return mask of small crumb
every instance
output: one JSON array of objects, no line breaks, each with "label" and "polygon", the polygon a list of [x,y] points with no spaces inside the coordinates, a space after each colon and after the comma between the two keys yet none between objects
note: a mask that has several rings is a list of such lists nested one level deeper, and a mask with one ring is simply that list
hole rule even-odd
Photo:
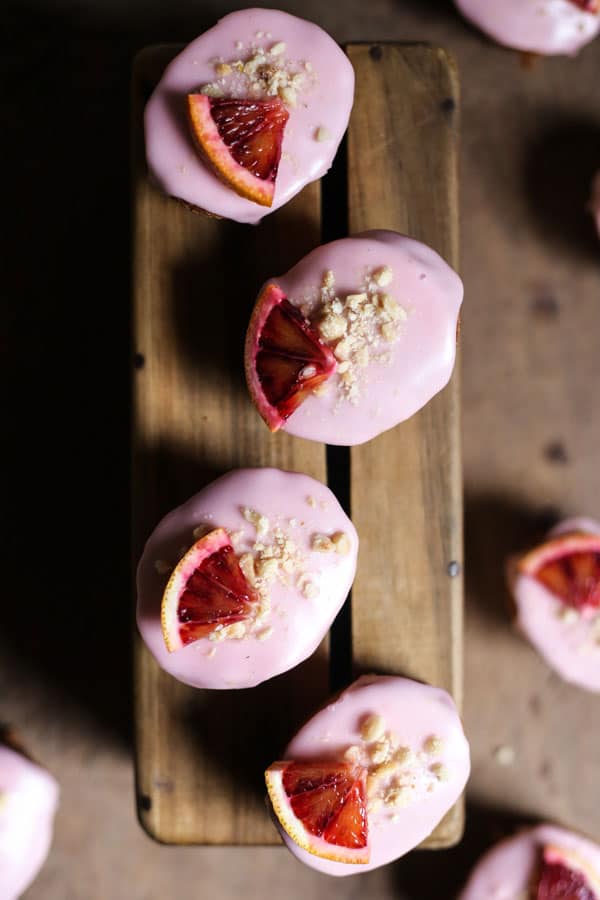
[{"label": "small crumb", "polygon": [[244,553],[239,558],[238,562],[241,570],[251,587],[256,587],[256,574],[254,566],[254,559],[251,553]]},{"label": "small crumb", "polygon": [[351,355],[351,350],[352,350],[350,341],[346,338],[340,340],[335,347],[334,352],[335,357],[339,360],[344,361],[349,359]]},{"label": "small crumb", "polygon": [[331,140],[331,134],[328,129],[323,126],[320,126],[316,128],[314,135],[316,142],[326,142]]},{"label": "small crumb", "polygon": [[439,736],[435,735],[430,735],[424,742],[423,748],[426,753],[430,755],[438,755],[442,750],[444,745],[442,740]]},{"label": "small crumb", "polygon": [[363,740],[370,743],[378,740],[383,737],[385,730],[385,723],[383,717],[377,714],[372,714],[365,719],[361,724],[360,729],[360,733]]},{"label": "small crumb", "polygon": [[397,764],[401,766],[409,765],[414,762],[415,756],[413,752],[409,747],[401,746],[396,749],[394,755],[394,759]]},{"label": "small crumb", "polygon": [[377,269],[373,274],[373,279],[379,287],[383,287],[387,286],[392,282],[393,276],[393,271],[389,266],[385,265]]},{"label": "small crumb", "polygon": [[214,631],[209,634],[209,640],[212,642],[220,642],[224,640],[226,636],[222,625],[218,625]]},{"label": "small crumb", "polygon": [[332,270],[326,270],[323,276],[322,283],[323,287],[328,288],[332,288],[335,283],[335,278],[334,274]]},{"label": "small crumb", "polygon": [[395,824],[399,822],[401,817],[397,814],[393,814],[391,817],[391,821],[394,825]]},{"label": "small crumb", "polygon": [[278,42],[271,46],[270,51],[269,51],[271,55],[276,56],[280,55],[284,53],[286,49],[286,42]]},{"label": "small crumb", "polygon": [[166,561],[161,559],[157,559],[154,564],[154,568],[159,575],[164,575],[172,571],[173,567],[170,563]]},{"label": "small crumb", "polygon": [[348,555],[351,549],[351,543],[348,534],[344,532],[337,532],[332,535],[331,540],[337,553],[341,555]]},{"label": "small crumb", "polygon": [[391,323],[384,323],[381,327],[381,335],[384,340],[389,343],[393,342],[397,336],[397,330],[395,326]]},{"label": "small crumb", "polygon": [[361,755],[361,751],[359,747],[355,745],[348,747],[344,754],[344,760],[351,762],[356,762],[360,759]]},{"label": "small crumb", "polygon": [[264,36],[264,32],[262,31],[258,31],[255,33],[255,37],[258,39],[262,38]]},{"label": "small crumb", "polygon": [[226,637],[232,639],[240,640],[244,638],[246,634],[246,626],[244,622],[237,622],[223,628],[223,632]]},{"label": "small crumb", "polygon": [[384,739],[375,742],[374,746],[370,752],[371,761],[377,766],[379,767],[377,771],[379,775],[388,774],[392,772],[394,767],[390,761],[390,746],[388,741]]},{"label": "small crumb", "polygon": [[412,797],[410,788],[406,787],[395,787],[389,789],[385,795],[384,802],[386,806],[392,806],[398,808],[406,807],[410,804]]},{"label": "small crumb", "polygon": [[293,87],[287,86],[283,86],[279,88],[279,96],[283,102],[290,106],[294,107],[296,106],[297,98],[296,92]]},{"label": "small crumb", "polygon": [[267,517],[248,507],[242,507],[242,514],[247,521],[255,527],[258,535],[265,535],[269,530],[269,521]]},{"label": "small crumb", "polygon": [[256,563],[255,569],[259,577],[269,581],[273,580],[277,575],[279,564],[277,559],[271,558],[267,558],[265,559],[259,559]]},{"label": "small crumb", "polygon": [[257,640],[261,641],[265,641],[269,639],[272,635],[274,630],[272,626],[267,626],[267,627],[258,632],[257,632],[256,636]]},{"label": "small crumb", "polygon": [[317,396],[320,397],[326,396],[329,392],[329,386],[326,382],[319,385],[313,389],[312,393]]},{"label": "small crumb", "polygon": [[342,338],[346,332],[347,326],[346,320],[343,316],[333,313],[324,316],[319,323],[319,331],[322,337],[328,341],[333,341]]},{"label": "small crumb", "polygon": [[442,763],[438,762],[431,765],[430,770],[434,775],[438,781],[444,782],[449,780],[450,774],[448,768]]},{"label": "small crumb", "polygon": [[206,658],[211,659],[215,657],[217,651],[217,647],[212,647],[205,655]]},{"label": "small crumb", "polygon": [[243,42],[239,40],[235,42],[235,49],[239,50],[243,49]]},{"label": "small crumb", "polygon": [[558,617],[566,624],[573,624],[579,620],[579,614],[574,608],[566,606],[561,606],[558,612]]},{"label": "small crumb", "polygon": [[232,68],[228,63],[219,62],[215,67],[215,71],[218,77],[224,77],[232,73]]},{"label": "small crumb", "polygon": [[307,495],[306,501],[309,506],[313,508],[317,506],[317,502],[313,496],[309,495],[308,497]]},{"label": "small crumb", "polygon": [[200,89],[200,93],[201,93],[209,97],[218,98],[223,97],[224,93],[222,89],[218,85],[214,84],[204,84]]},{"label": "small crumb", "polygon": [[500,765],[504,767],[512,766],[515,760],[515,753],[514,748],[508,745],[499,745],[494,751],[494,760]]},{"label": "small crumb", "polygon": [[304,63],[304,67],[306,71],[310,72],[313,70],[313,66],[312,65],[309,61],[305,61]]},{"label": "small crumb", "polygon": [[312,534],[310,546],[311,550],[322,553],[334,551],[334,544],[328,536],[320,533]]},{"label": "small crumb", "polygon": [[296,528],[298,525],[298,520],[295,518],[293,517],[289,519],[289,524],[292,528]]},{"label": "small crumb", "polygon": [[304,596],[308,599],[313,599],[317,597],[319,593],[317,586],[312,582],[308,580],[304,580],[302,583],[301,591]]},{"label": "small crumb", "polygon": [[356,364],[363,368],[369,365],[369,352],[367,347],[360,347],[356,352],[354,357]]}]

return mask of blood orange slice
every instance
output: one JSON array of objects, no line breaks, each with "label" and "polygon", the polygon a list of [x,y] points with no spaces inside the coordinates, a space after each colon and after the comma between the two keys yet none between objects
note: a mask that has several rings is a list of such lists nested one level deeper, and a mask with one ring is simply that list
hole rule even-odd
[{"label": "blood orange slice", "polygon": [[598,877],[587,863],[573,851],[568,851],[555,847],[549,846],[544,849],[542,864],[534,900],[600,900],[600,888],[598,884]]},{"label": "blood orange slice", "polygon": [[565,604],[578,609],[600,607],[600,535],[581,533],[571,533],[558,536],[536,548],[522,558],[517,566],[519,571],[536,579]]},{"label": "blood orange slice", "polygon": [[172,652],[209,634],[217,629],[249,618],[259,598],[249,585],[240,567],[227,532],[219,527],[197,541],[183,557],[173,571],[163,593],[161,612],[161,621],[163,634],[168,650]]},{"label": "blood orange slice", "polygon": [[369,862],[368,829],[366,795],[366,769],[353,764],[332,761],[303,763],[286,761],[273,763],[265,773],[266,785],[274,812],[286,833],[303,849],[319,857],[351,864],[365,864]]},{"label": "blood orange slice", "polygon": [[322,342],[317,332],[288,299],[276,284],[270,282],[260,294],[251,318],[246,338],[245,357],[246,379],[251,396],[258,410],[271,431],[277,431],[312,391],[330,377],[335,370],[337,363],[332,351]]},{"label": "blood orange slice", "polygon": [[187,98],[189,120],[197,145],[218,175],[241,196],[267,207],[272,205],[276,178],[281,156],[283,135],[289,114],[284,104],[277,98],[265,100],[221,99],[210,98],[202,94],[190,94]]},{"label": "blood orange slice", "polygon": [[574,4],[582,9],[587,12],[594,13],[594,14],[599,12],[600,8],[598,0],[571,0]]}]

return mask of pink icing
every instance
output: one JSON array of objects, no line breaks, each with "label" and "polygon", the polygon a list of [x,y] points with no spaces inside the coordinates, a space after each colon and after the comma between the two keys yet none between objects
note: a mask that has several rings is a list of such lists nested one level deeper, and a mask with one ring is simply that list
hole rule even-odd
[{"label": "pink icing", "polygon": [[[314,652],[345,600],[354,578],[358,545],[356,531],[331,491],[321,483],[305,475],[265,468],[235,470],[221,477],[165,517],[150,536],[139,564],[137,577],[138,593],[137,621],[142,637],[162,668],[181,681],[195,687],[220,689],[252,687],[295,666]],[[204,638],[173,653],[167,651],[161,630],[160,613],[162,595],[169,575],[157,572],[156,560],[178,562],[181,547],[193,544],[193,530],[200,524],[223,527],[232,532],[243,531],[241,552],[250,549],[257,533],[241,513],[242,506],[254,509],[267,517],[271,525],[278,524],[289,534],[306,561],[301,569],[319,592],[312,599],[302,594],[293,576],[288,586],[276,581],[270,587],[272,611],[264,625],[274,630],[266,641],[251,635],[241,640],[229,639],[216,643]],[[311,551],[311,541],[314,533],[329,534],[346,532],[350,541],[350,552],[346,555]],[[314,505],[309,505],[308,498],[314,499]]]},{"label": "pink icing", "polygon": [[[354,73],[351,65],[339,46],[320,28],[312,23],[277,10],[249,9],[231,13],[185,48],[168,67],[147,105],[145,115],[146,151],[150,174],[166,193],[220,216],[241,222],[256,224],[263,216],[285,204],[307,184],[321,177],[330,167],[348,123],[353,101]],[[290,61],[307,62],[312,66],[310,87],[299,93],[296,106],[289,108],[290,117],[285,130],[281,159],[272,207],[268,208],[245,199],[218,179],[202,160],[192,142],[185,116],[185,95],[215,79],[214,58],[229,60],[244,59],[251,44],[268,48],[280,42],[286,43],[285,55]],[[327,140],[316,140],[319,128],[326,130]],[[244,42],[244,50],[236,47],[238,41]]]},{"label": "pink icing", "polygon": [[355,237],[339,240],[316,248],[286,274],[275,280],[293,304],[300,305],[319,290],[325,272],[330,269],[335,275],[335,290],[341,297],[360,291],[366,274],[386,265],[391,268],[394,277],[384,290],[405,310],[406,318],[400,324],[398,338],[391,344],[381,342],[375,347],[377,353],[389,354],[391,360],[385,362],[371,361],[364,371],[364,380],[357,404],[340,397],[337,387],[339,375],[333,374],[325,394],[310,395],[285,423],[285,430],[296,436],[336,445],[356,445],[367,441],[413,415],[447,384],[455,363],[457,322],[463,295],[462,281],[439,255],[425,245],[391,231],[372,231]]},{"label": "pink icing", "polygon": [[[516,576],[512,588],[516,609],[516,625],[551,667],[557,671],[565,680],[592,691],[600,692],[600,612],[564,618],[564,605],[549,591],[532,577],[520,574]],[[550,531],[549,538],[577,530],[600,535],[600,523],[588,518],[579,517],[563,521]]]},{"label": "pink icing", "polygon": [[46,859],[52,839],[54,817],[58,802],[58,785],[50,774],[20,754],[5,746],[0,746],[0,897],[4,900],[16,900],[34,880]]},{"label": "pink icing", "polygon": [[367,716],[381,714],[388,728],[398,736],[399,743],[419,753],[428,737],[435,735],[441,739],[442,751],[434,758],[444,764],[448,772],[448,780],[439,783],[431,793],[426,793],[412,805],[394,810],[395,821],[388,809],[369,812],[371,859],[367,865],[344,864],[327,860],[304,851],[282,832],[282,836],[288,848],[303,863],[323,873],[338,876],[357,874],[382,866],[405,854],[427,837],[463,792],[470,770],[469,749],[455,704],[445,691],[403,678],[388,676],[363,676],[303,726],[285,750],[283,759],[340,759],[348,747],[361,743],[360,724]]},{"label": "pink icing", "polygon": [[465,17],[500,44],[520,50],[549,55],[574,55],[600,32],[600,16],[583,10],[569,0],[504,0],[500,3],[489,0],[455,0],[456,5]]},{"label": "pink icing", "polygon": [[540,859],[544,846],[548,844],[555,845],[566,850],[574,851],[596,871],[600,874],[600,847],[588,840],[574,833],[549,825],[542,825],[533,829],[524,831],[515,837],[501,842],[485,854],[477,864],[458,900],[519,900],[528,896],[526,892]]}]

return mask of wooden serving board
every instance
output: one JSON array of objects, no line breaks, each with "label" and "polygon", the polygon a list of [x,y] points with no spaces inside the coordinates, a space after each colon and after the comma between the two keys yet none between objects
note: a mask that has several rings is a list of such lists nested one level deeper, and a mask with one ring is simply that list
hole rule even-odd
[{"label": "wooden serving board", "polygon": [[[321,241],[371,228],[393,228],[429,243],[456,268],[458,262],[457,145],[458,84],[453,62],[439,48],[391,45],[349,45],[347,51],[357,73],[357,92],[346,146],[323,186],[327,201],[321,216],[321,184],[314,184],[256,228],[196,215],[151,187],[146,176],[141,118],[144,102],[178,47],[152,47],[136,59],[133,84],[134,275],[133,552],[137,562],[145,539],[161,516],[223,472],[237,466],[271,465],[307,473],[331,484],[350,511],[361,538],[359,566],[352,597],[316,655],[292,671],[250,691],[200,691],[184,686],[160,669],[135,632],[135,716],[138,813],[143,827],[159,841],[180,844],[274,844],[280,841],[265,807],[262,773],[299,726],[336,689],[363,671],[404,674],[448,689],[460,704],[462,673],[462,488],[460,458],[458,372],[445,390],[414,418],[369,444],[347,451],[268,432],[248,399],[243,380],[243,336],[257,291],[265,277],[283,272]],[[444,848],[461,839],[463,812],[459,802],[423,845]]]}]

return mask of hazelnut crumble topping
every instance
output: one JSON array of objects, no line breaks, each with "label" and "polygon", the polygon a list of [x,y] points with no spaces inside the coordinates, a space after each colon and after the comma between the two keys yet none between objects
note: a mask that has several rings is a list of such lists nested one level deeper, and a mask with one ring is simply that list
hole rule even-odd
[{"label": "hazelnut crumble topping", "polygon": [[[201,86],[198,90],[207,96],[216,98],[223,97],[265,99],[278,96],[287,106],[296,107],[299,94],[308,90],[317,83],[311,64],[304,61],[296,62],[289,60],[286,56],[286,42],[277,41],[269,47],[254,43],[247,46],[246,52],[236,59],[226,60],[219,58],[214,61],[214,80]],[[240,51],[244,50],[244,44],[239,40],[235,45],[236,50]],[[256,37],[258,41],[265,36],[262,32],[257,32]]]},{"label": "hazelnut crumble topping", "polygon": [[359,290],[344,295],[336,290],[336,281],[334,272],[330,270],[325,271],[317,295],[310,298],[305,298],[299,308],[317,329],[323,341],[331,347],[338,363],[336,372],[339,400],[357,404],[367,376],[365,371],[371,362],[390,364],[393,347],[401,333],[402,324],[408,317],[407,311],[385,290],[393,281],[393,271],[390,266],[384,265],[366,272]]},{"label": "hazelnut crumble topping", "polygon": [[383,715],[372,713],[360,721],[359,732],[362,743],[351,746],[345,751],[344,759],[367,768],[367,794],[369,811],[380,809],[389,811],[392,820],[396,810],[406,807],[434,792],[440,783],[449,780],[451,773],[447,766],[438,760],[432,763],[431,756],[442,752],[445,742],[436,735],[431,735],[423,741],[422,750],[417,751],[401,744],[399,738],[387,730]]}]

